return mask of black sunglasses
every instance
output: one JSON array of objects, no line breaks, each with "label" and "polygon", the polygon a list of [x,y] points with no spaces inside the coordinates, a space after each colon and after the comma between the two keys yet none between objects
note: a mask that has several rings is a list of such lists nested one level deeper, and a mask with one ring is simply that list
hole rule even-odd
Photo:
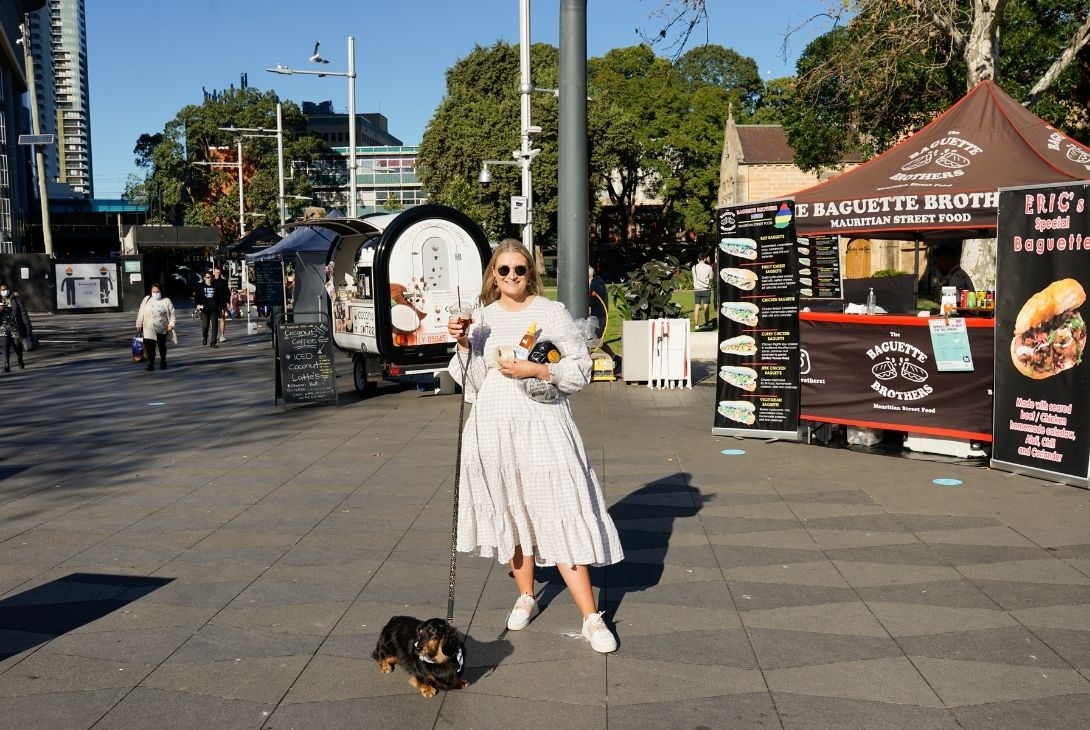
[{"label": "black sunglasses", "polygon": [[[501,277],[507,276],[510,272],[512,268],[507,265],[502,265],[495,268],[497,272]],[[524,265],[518,265],[514,267],[514,273],[519,277],[527,275],[528,267]]]}]

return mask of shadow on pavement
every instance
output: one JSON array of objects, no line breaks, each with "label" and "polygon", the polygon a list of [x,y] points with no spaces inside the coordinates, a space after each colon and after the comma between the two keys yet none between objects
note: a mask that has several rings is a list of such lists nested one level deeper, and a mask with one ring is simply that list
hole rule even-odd
[{"label": "shadow on pavement", "polygon": [[174,579],[85,573],[74,573],[0,601],[0,660],[8,658],[103,617],[169,583]]}]

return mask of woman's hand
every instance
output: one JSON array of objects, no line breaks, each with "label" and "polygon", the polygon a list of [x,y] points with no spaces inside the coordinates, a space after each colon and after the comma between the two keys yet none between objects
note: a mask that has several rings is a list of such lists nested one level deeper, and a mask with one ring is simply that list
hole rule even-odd
[{"label": "woman's hand", "polygon": [[503,375],[519,379],[524,379],[534,377],[544,381],[549,381],[551,376],[549,369],[546,365],[532,362],[527,360],[513,359],[515,360],[499,360],[497,364],[498,369]]},{"label": "woman's hand", "polygon": [[472,319],[464,319],[452,318],[448,320],[448,335],[455,340],[460,348],[464,350],[469,350],[469,340],[467,334],[469,326],[473,321]]}]

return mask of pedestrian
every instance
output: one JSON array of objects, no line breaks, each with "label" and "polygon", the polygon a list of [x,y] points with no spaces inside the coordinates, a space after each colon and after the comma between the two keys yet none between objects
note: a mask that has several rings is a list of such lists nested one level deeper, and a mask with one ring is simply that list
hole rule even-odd
[{"label": "pedestrian", "polygon": [[[566,399],[589,383],[592,359],[565,306],[545,298],[528,250],[517,240],[506,239],[495,250],[488,265],[477,308],[469,322],[451,319],[447,331],[458,343],[448,371],[463,387],[467,401],[475,403],[464,428],[461,454],[457,549],[510,564],[519,596],[507,619],[508,630],[523,630],[539,611],[534,592],[534,566],[557,566],[583,618],[582,633],[596,652],[614,652],[618,643],[596,608],[588,567],[610,565],[623,560],[623,550]],[[560,361],[549,364],[494,356],[512,346],[525,345],[532,334],[559,347]],[[560,399],[542,403],[528,396],[521,381],[532,377],[553,384],[560,393]]]},{"label": "pedestrian", "polygon": [[963,290],[976,291],[971,277],[960,267],[960,256],[952,245],[942,245],[937,248],[934,254],[934,261],[938,276],[938,285],[941,293],[941,286],[952,286],[959,292]]},{"label": "pedestrian", "polygon": [[3,340],[3,372],[10,372],[10,356],[13,348],[16,354],[18,368],[25,369],[23,340],[33,338],[33,327],[27,310],[19,295],[4,282],[0,282],[0,336]]},{"label": "pedestrian", "polygon": [[161,370],[166,370],[167,339],[175,329],[175,311],[171,300],[163,296],[159,285],[153,283],[150,288],[150,294],[144,298],[139,309],[136,321],[136,327],[144,339],[145,358],[147,362],[145,369],[154,372],[157,346],[158,346]]},{"label": "pedestrian", "polygon": [[211,347],[218,347],[219,321],[219,313],[223,305],[218,289],[214,284],[212,271],[203,273],[202,282],[198,284],[194,294],[194,300],[202,321],[202,345],[209,345],[209,337],[211,334]]},{"label": "pedestrian", "polygon": [[708,321],[710,308],[711,296],[710,286],[714,273],[713,267],[709,264],[710,256],[702,253],[698,258],[698,263],[692,267],[692,274],[694,293],[693,326],[697,329],[707,326],[710,322]]},{"label": "pedestrian", "polygon": [[219,315],[219,342],[227,342],[225,335],[226,324],[229,317],[228,309],[231,301],[231,293],[227,281],[222,275],[222,269],[218,267],[213,269],[213,285],[217,291],[217,295],[222,303]]}]

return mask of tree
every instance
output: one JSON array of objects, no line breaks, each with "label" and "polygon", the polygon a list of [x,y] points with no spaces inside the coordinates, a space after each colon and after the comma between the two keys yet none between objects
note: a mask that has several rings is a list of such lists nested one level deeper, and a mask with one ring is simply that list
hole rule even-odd
[{"label": "tree", "polygon": [[[246,88],[229,90],[198,105],[185,105],[160,133],[140,135],[134,150],[137,165],[144,175],[131,177],[125,194],[128,199],[143,199],[149,205],[149,221],[170,224],[212,225],[219,230],[224,241],[237,239],[239,235],[237,172],[234,167],[199,167],[193,162],[236,162],[235,137],[218,127],[270,128],[275,125],[276,93]],[[244,138],[243,171],[246,213],[264,215],[266,221],[278,220],[278,171],[276,138]],[[283,102],[285,158],[313,160],[319,156],[324,145],[320,139],[306,133],[306,120],[296,103]],[[285,194],[303,194],[309,192],[309,183],[297,178]]]}]

